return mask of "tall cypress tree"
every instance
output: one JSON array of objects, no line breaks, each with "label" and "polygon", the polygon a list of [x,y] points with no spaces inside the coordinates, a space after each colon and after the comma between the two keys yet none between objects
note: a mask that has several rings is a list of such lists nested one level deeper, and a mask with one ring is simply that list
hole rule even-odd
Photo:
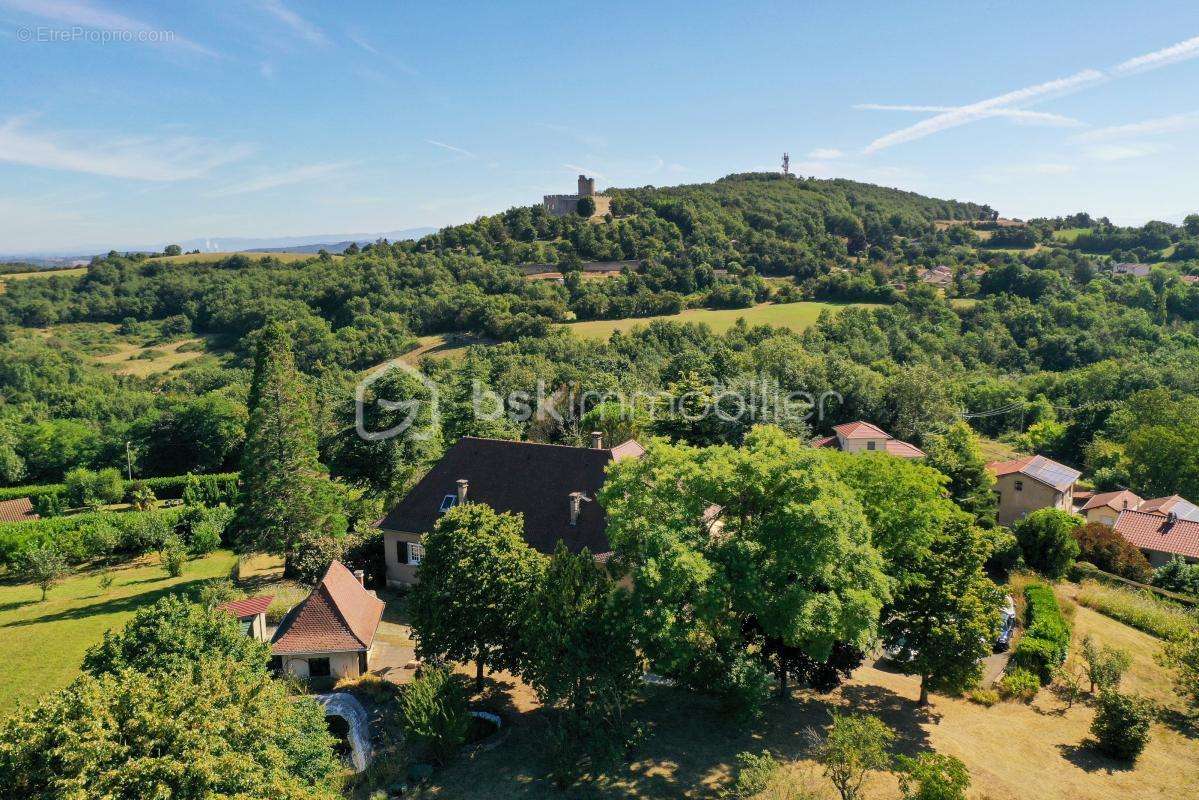
[{"label": "tall cypress tree", "polygon": [[307,537],[343,535],[347,525],[333,486],[320,462],[309,394],[296,367],[288,330],[278,322],[265,326],[259,340],[249,398],[250,416],[241,467],[240,499],[233,524],[240,549],[280,554],[290,559]]}]

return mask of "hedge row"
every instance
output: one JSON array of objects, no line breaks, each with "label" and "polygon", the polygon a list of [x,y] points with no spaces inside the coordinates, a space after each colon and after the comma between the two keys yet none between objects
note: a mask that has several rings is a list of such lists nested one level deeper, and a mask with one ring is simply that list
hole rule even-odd
[{"label": "hedge row", "polygon": [[1025,587],[1026,607],[1026,630],[1018,642],[1012,657],[1013,666],[1025,668],[1037,675],[1044,686],[1052,680],[1054,670],[1064,662],[1067,656],[1071,637],[1070,627],[1063,616],[1052,587],[1034,583]]},{"label": "hedge row", "polygon": [[[186,475],[144,478],[124,482],[126,491],[131,484],[142,483],[148,486],[159,499],[180,499],[190,477]],[[20,486],[0,488],[0,501],[16,499],[27,497],[35,501],[39,497],[46,495],[62,495],[65,491],[65,483]],[[230,491],[237,484],[238,472],[196,475],[202,482],[214,482],[223,488],[228,487]]]}]

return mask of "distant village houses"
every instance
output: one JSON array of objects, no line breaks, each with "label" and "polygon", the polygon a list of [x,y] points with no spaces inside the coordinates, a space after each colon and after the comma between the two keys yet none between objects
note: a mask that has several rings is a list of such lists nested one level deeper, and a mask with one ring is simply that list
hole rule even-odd
[{"label": "distant village houses", "polygon": [[1112,269],[1113,274],[1122,275],[1131,275],[1137,277],[1147,277],[1150,273],[1152,266],[1148,264],[1125,262],[1113,264]]},{"label": "distant village houses", "polygon": [[914,445],[895,438],[877,426],[862,420],[834,426],[833,435],[817,439],[812,443],[814,447],[831,447],[846,452],[884,452],[898,457],[914,459],[924,457],[925,453]]}]

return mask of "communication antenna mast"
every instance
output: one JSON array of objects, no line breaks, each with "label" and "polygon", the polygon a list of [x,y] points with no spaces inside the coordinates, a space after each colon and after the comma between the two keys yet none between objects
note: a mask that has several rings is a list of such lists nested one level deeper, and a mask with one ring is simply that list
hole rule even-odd
[{"label": "communication antenna mast", "polygon": [[790,175],[790,166],[789,153],[784,152],[782,159],[782,173],[785,177]]}]

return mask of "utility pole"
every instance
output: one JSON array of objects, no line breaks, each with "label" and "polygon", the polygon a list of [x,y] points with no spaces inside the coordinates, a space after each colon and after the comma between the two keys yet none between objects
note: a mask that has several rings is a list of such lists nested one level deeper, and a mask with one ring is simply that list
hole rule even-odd
[{"label": "utility pole", "polygon": [[128,480],[132,481],[132,466],[130,442],[127,439],[126,443],[127,469],[127,474]]},{"label": "utility pole", "polygon": [[790,176],[789,159],[789,153],[784,152],[782,159],[782,174],[785,176]]}]

